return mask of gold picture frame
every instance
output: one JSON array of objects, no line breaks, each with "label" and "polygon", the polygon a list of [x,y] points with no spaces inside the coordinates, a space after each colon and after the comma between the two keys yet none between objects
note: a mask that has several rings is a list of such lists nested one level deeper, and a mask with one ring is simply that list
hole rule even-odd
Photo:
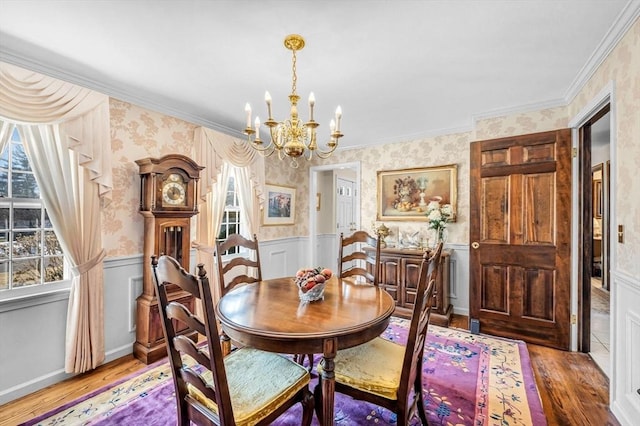
[{"label": "gold picture frame", "polygon": [[293,225],[295,221],[296,195],[296,189],[293,187],[271,184],[265,184],[265,192],[266,204],[263,210],[262,221],[263,226]]},{"label": "gold picture frame", "polygon": [[603,183],[604,163],[600,163],[592,167],[592,188],[593,210],[593,216],[597,219],[601,219],[603,214],[603,188],[602,181]]},{"label": "gold picture frame", "polygon": [[454,213],[452,221],[455,221],[457,213],[457,164],[450,164],[441,166],[381,171],[377,171],[377,221],[384,221],[394,220],[399,221],[426,221],[426,207],[430,201],[439,201],[441,205],[446,204],[451,204]]}]

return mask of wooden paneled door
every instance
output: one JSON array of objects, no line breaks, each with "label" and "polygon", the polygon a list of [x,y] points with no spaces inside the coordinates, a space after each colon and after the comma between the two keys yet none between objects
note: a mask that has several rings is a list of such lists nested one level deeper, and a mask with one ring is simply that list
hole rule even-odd
[{"label": "wooden paneled door", "polygon": [[471,144],[470,198],[470,320],[478,320],[481,332],[518,339],[537,344],[568,350],[570,339],[570,243],[571,221],[571,132],[569,128],[555,131],[475,142]]}]

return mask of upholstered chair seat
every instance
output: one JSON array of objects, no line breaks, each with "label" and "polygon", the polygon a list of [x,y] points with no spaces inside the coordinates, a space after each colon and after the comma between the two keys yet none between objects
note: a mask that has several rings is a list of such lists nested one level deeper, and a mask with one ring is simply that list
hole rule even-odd
[{"label": "upholstered chair seat", "polygon": [[[373,340],[355,347],[338,351],[334,361],[335,365],[334,370],[336,382],[345,384],[351,387],[389,399],[396,400],[398,395],[405,351],[405,346],[378,337]],[[323,368],[319,364],[316,369],[321,373]]]},{"label": "upholstered chair seat", "polygon": [[[210,284],[203,264],[197,264],[198,275],[189,274],[174,258],[165,255],[158,257],[152,256],[151,266],[174,386],[178,426],[209,426],[240,425],[263,426],[271,424],[291,407],[299,403],[303,406],[300,418],[300,426],[311,426],[314,408],[314,395],[309,391],[310,374],[304,367],[281,355],[247,347],[240,348],[224,356],[219,334]],[[194,313],[189,306],[178,301],[169,301],[167,287],[175,285],[201,303],[203,312],[201,316]],[[206,338],[201,343],[192,334]],[[178,333],[176,325],[185,327]]]},{"label": "upholstered chair seat", "polygon": [[[388,409],[395,413],[397,426],[409,426],[415,416],[419,417],[420,423],[427,426],[428,422],[424,404],[422,374],[424,346],[426,339],[432,306],[435,283],[439,270],[440,258],[443,249],[440,242],[431,256],[426,251],[421,262],[415,300],[405,346],[379,337],[359,346],[338,350],[334,362],[335,391],[348,395],[356,400],[366,401]],[[317,409],[323,404],[322,374],[319,374],[319,381],[314,390],[317,417],[321,420],[324,414]],[[319,372],[323,372],[323,365],[319,364],[317,368]]]},{"label": "upholstered chair seat", "polygon": [[[298,369],[292,368],[291,361],[278,354],[265,352],[250,348],[241,348],[233,352],[224,358],[224,363],[235,421],[237,425],[250,425],[258,423],[265,415],[274,411],[309,384],[309,374],[305,368],[297,364]],[[218,408],[214,401],[205,397],[195,386],[189,385],[188,390],[190,395],[212,411],[218,414]],[[207,370],[202,376],[208,385],[213,387],[212,372]]]}]

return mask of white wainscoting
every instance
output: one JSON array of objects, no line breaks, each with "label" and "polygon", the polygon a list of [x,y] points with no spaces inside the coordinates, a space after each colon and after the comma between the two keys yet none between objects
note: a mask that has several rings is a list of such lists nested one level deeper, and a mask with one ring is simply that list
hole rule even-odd
[{"label": "white wainscoting", "polygon": [[[0,342],[3,342],[0,354],[0,405],[73,376],[64,372],[64,345],[69,291],[46,295],[35,296],[12,304],[12,309],[0,310]],[[117,258],[106,258],[104,264],[104,306],[106,363],[131,353],[135,337],[135,300],[142,290],[142,255]]]},{"label": "white wainscoting", "polygon": [[317,264],[311,265],[309,266],[322,266],[330,269],[335,272],[337,269],[337,265],[339,237],[335,234],[321,234],[316,237],[316,248]]},{"label": "white wainscoting", "polygon": [[285,276],[293,276],[300,267],[308,265],[308,238],[294,237],[265,241],[260,241],[260,254],[263,279],[268,279]]},{"label": "white wainscoting", "polygon": [[611,271],[611,310],[612,314],[611,331],[612,340],[611,347],[613,385],[610,390],[611,410],[622,425],[637,425],[640,418],[640,280],[623,273]]},{"label": "white wainscoting", "polygon": [[453,312],[456,314],[469,316],[469,249],[468,245],[462,244],[445,244],[444,248],[451,250],[450,263],[450,302],[453,306]]}]

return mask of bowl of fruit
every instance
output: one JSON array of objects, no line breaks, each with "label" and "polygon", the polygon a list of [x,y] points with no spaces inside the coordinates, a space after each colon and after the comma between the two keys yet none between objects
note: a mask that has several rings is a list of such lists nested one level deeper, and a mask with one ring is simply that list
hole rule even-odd
[{"label": "bowl of fruit", "polygon": [[323,299],[326,282],[332,275],[332,271],[329,269],[321,267],[317,267],[315,268],[303,268],[297,271],[295,279],[295,282],[298,288],[300,300],[304,302],[310,302]]}]

